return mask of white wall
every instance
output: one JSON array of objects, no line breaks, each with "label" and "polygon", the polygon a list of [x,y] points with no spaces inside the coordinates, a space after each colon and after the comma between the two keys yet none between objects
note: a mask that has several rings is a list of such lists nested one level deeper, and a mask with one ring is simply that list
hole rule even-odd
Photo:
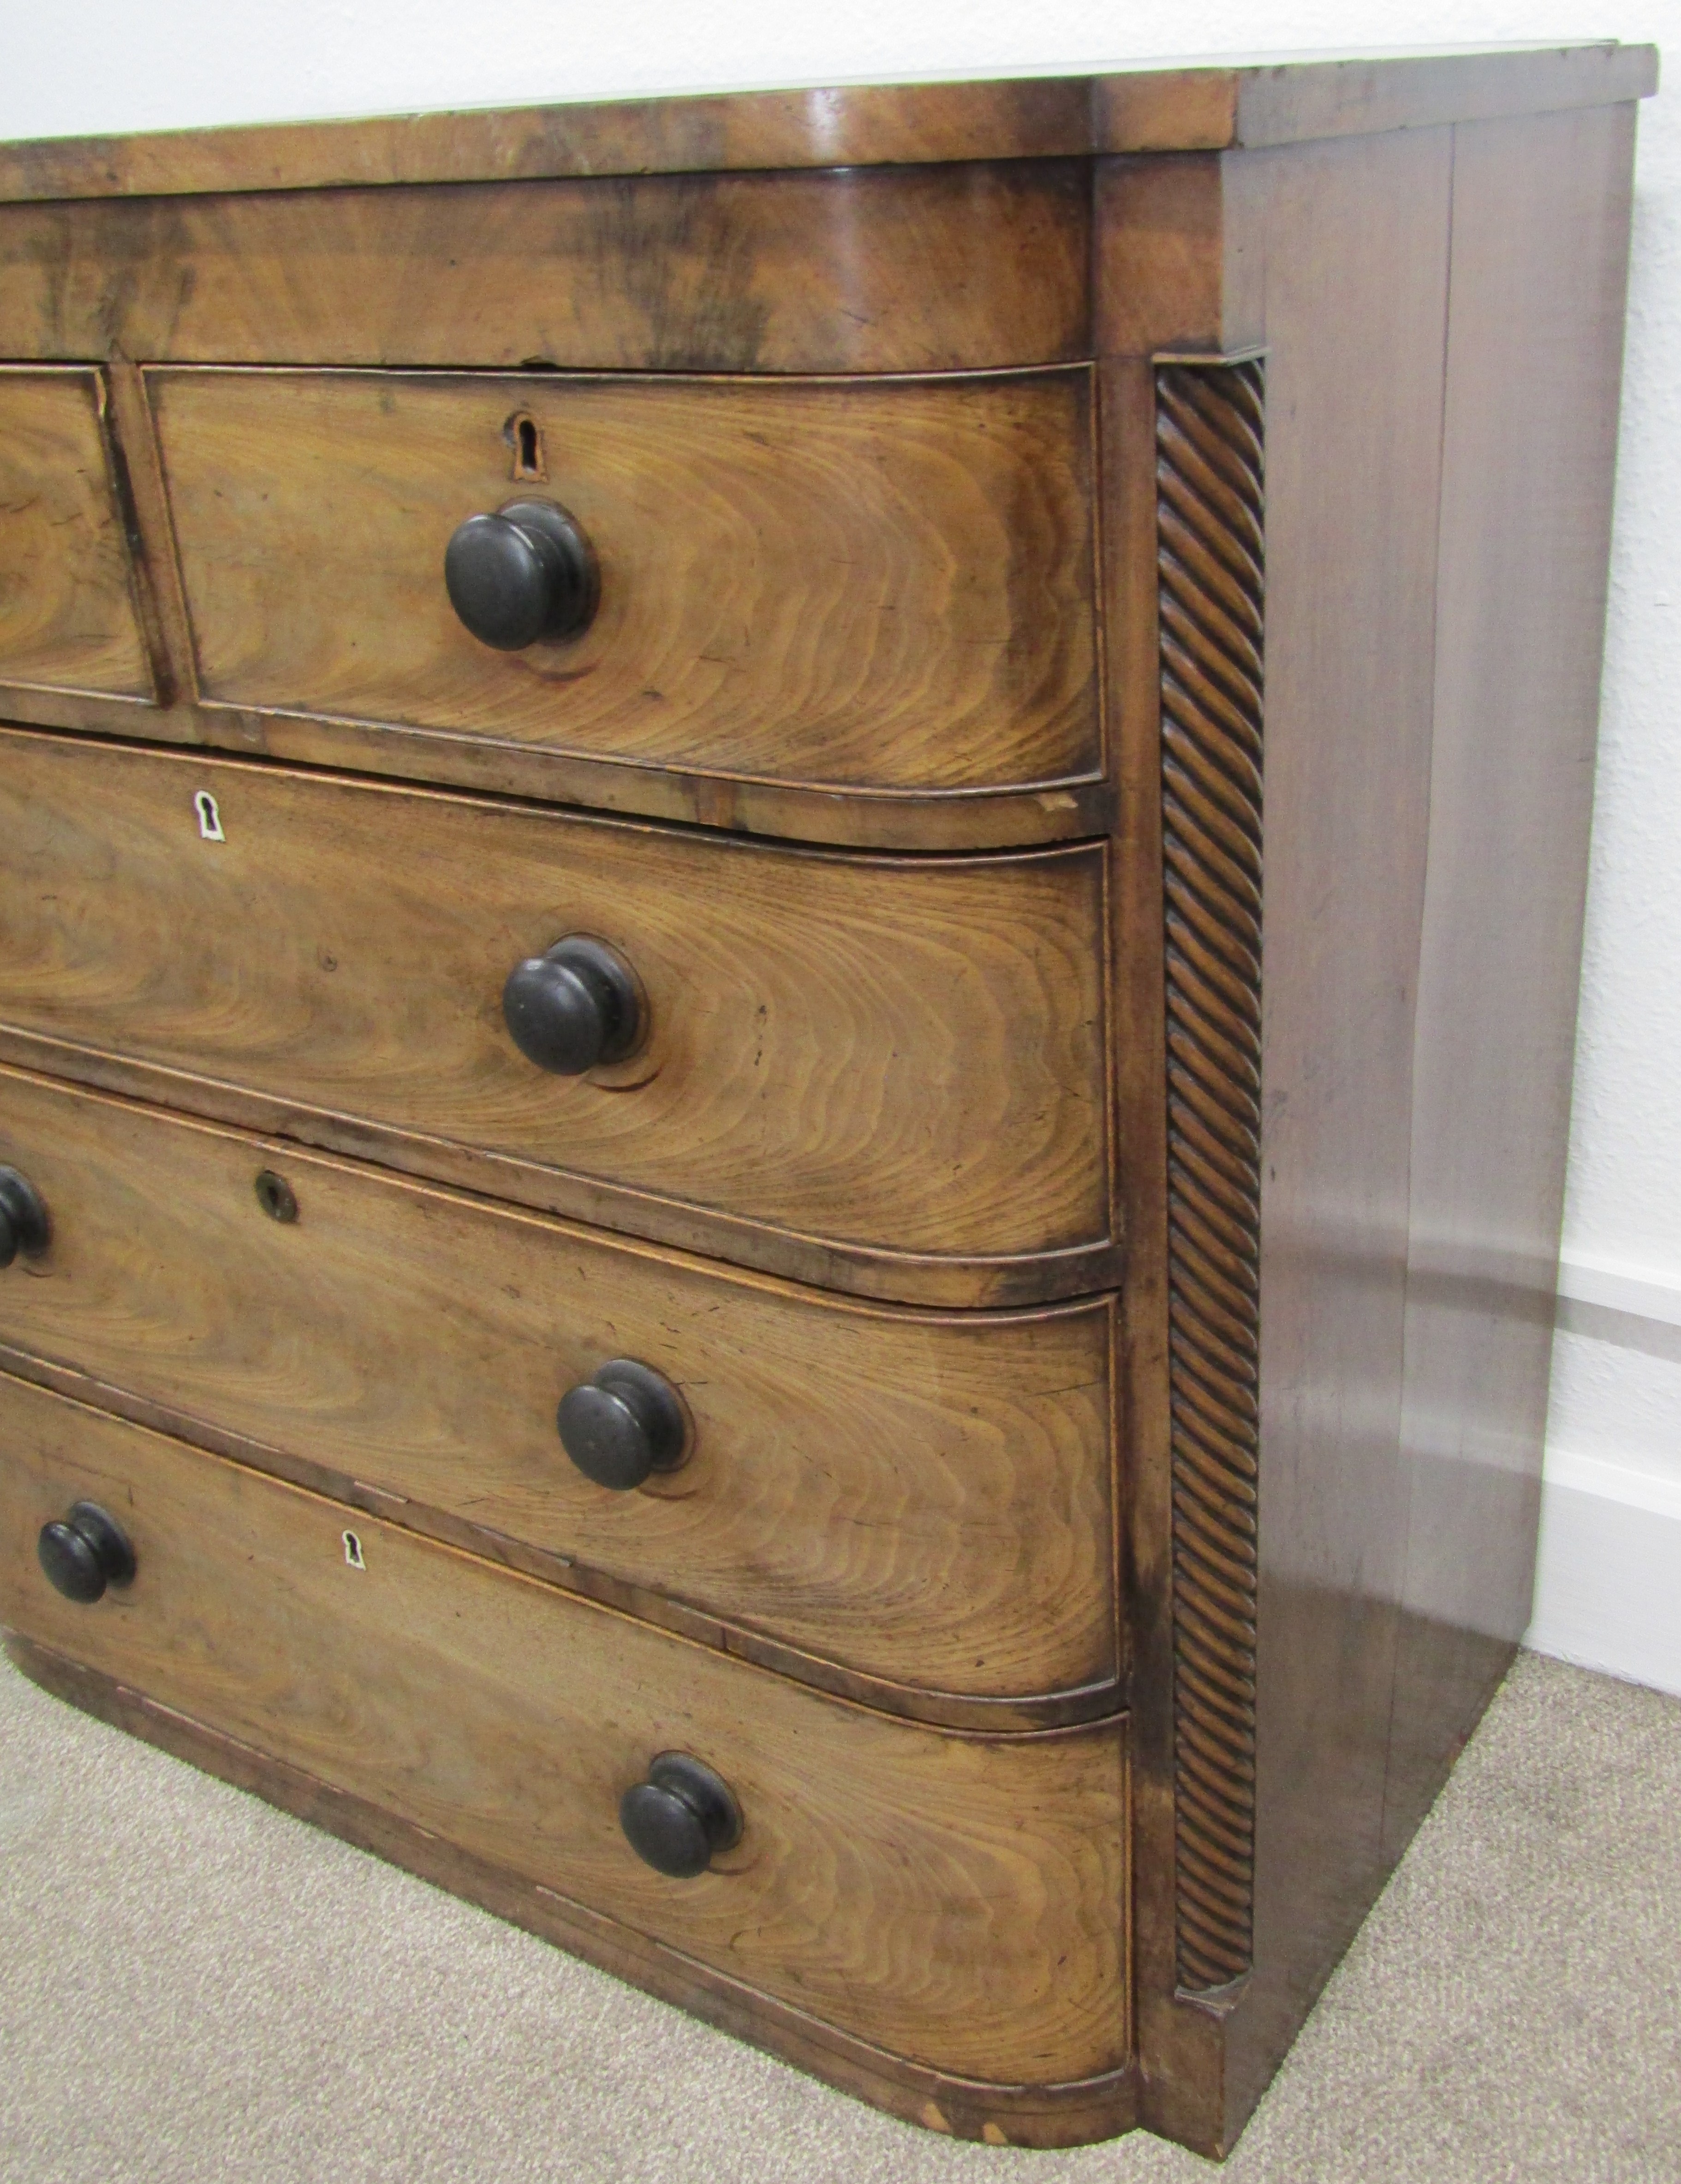
[{"label": "white wall", "polygon": [[[1533,1643],[1681,1691],[1681,92],[1648,103],[1642,116],[1626,394],[1561,1313],[1555,1352],[1541,1570]],[[776,0],[614,0],[589,6],[539,0],[0,0],[0,138],[728,86],[1089,66],[1141,57],[1223,54],[1600,36],[1681,43],[1677,0],[1141,0],[1106,8],[1081,0],[848,0],[845,7]]]}]

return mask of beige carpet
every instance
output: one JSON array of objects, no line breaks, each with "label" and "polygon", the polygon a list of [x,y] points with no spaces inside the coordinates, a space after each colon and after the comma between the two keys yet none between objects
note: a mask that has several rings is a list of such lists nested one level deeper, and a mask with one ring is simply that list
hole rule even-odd
[{"label": "beige carpet", "polygon": [[[1143,2135],[1064,2154],[1025,2153],[950,2142],[886,2119],[520,1933],[45,1697],[0,1662],[0,2177],[5,2184],[236,2183],[381,2184],[1087,2184],[1213,2177],[1201,2161]],[[1400,1871],[1327,1992],[1224,2174],[1236,2184],[1634,2184],[1681,2178],[1681,1702],[1524,1656]]]}]

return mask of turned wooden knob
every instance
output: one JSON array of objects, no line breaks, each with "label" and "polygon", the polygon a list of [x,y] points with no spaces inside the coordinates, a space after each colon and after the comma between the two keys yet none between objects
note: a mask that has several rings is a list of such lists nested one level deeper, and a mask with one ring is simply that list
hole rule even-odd
[{"label": "turned wooden knob", "polygon": [[133,1580],[137,1559],[126,1534],[105,1510],[91,1502],[77,1502],[64,1519],[43,1525],[37,1540],[37,1555],[42,1570],[53,1587],[66,1598],[84,1605],[98,1601],[109,1585],[124,1585]]},{"label": "turned wooden knob", "polygon": [[509,504],[497,512],[472,516],[455,530],[445,551],[444,574],[448,594],[461,621],[473,636],[492,648],[515,652],[542,640],[561,640],[579,634],[593,619],[600,593],[595,555],[584,534],[566,511],[550,501],[526,500]]},{"label": "turned wooden knob", "polygon": [[659,1373],[632,1359],[617,1359],[601,1366],[589,1382],[573,1386],[560,1401],[556,1420],[561,1442],[575,1467],[595,1484],[616,1490],[628,1490],[642,1485],[652,1472],[675,1469],[684,1458],[688,1434],[687,1414],[674,1389]]},{"label": "turned wooden knob", "polygon": [[706,1763],[684,1753],[665,1752],[651,1763],[646,1780],[625,1792],[619,1807],[622,1831],[638,1856],[656,1869],[673,1878],[692,1878],[706,1870],[713,1854],[732,1848],[740,1839],[743,1824],[740,1811],[728,1786]]},{"label": "turned wooden knob", "polygon": [[623,1060],[637,1046],[642,1033],[642,1005],[637,981],[623,959],[605,944],[576,934],[562,939],[542,956],[526,959],[516,966],[505,982],[502,1006],[506,1026],[522,1054],[542,1068],[563,1075],[581,1074],[600,1064]]},{"label": "turned wooden knob", "polygon": [[50,1224],[45,1205],[33,1186],[16,1168],[0,1165],[0,1270],[11,1266],[20,1253],[26,1256],[37,1256],[46,1249],[50,1235]]}]

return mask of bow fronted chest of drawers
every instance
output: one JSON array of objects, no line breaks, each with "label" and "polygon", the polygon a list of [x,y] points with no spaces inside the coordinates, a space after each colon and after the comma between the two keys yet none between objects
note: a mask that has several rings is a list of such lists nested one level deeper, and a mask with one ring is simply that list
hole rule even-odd
[{"label": "bow fronted chest of drawers", "polygon": [[923,2124],[1002,2143],[1066,2144],[1144,2123],[1210,2152],[1227,2148],[1473,1726],[1527,1620],[1561,1191],[1611,504],[1635,103],[1655,81],[1648,49],[1590,47],[690,99],[0,147],[0,1604],[14,1660],[47,1687]]}]

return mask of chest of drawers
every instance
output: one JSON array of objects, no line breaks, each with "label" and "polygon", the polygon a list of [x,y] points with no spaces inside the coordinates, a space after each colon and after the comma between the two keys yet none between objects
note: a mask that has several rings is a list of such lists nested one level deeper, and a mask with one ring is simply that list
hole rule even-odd
[{"label": "chest of drawers", "polygon": [[1636,103],[1655,81],[1648,49],[1585,47],[561,108],[0,148],[0,1609],[14,1660],[45,1685],[923,2124],[1004,2144],[1066,2145],[1144,2123],[1210,2153],[1226,2148],[1474,1726],[1528,1616],[1585,867]]}]

